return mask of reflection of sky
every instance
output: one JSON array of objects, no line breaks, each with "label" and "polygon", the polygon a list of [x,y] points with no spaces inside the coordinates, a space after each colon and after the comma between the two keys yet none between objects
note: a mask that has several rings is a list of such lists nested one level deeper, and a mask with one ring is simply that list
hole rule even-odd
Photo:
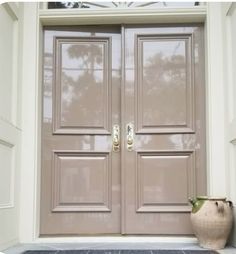
[{"label": "reflection of sky", "polygon": [[[78,81],[80,77],[81,77],[85,74],[86,70],[82,70],[76,69],[74,70],[63,70],[64,74],[71,78],[72,78],[73,81],[76,82]],[[100,85],[101,82],[103,82],[103,70],[93,70],[92,72],[92,76],[94,80],[97,84],[98,85]],[[79,83],[77,83],[78,85],[79,87]]]},{"label": "reflection of sky", "polygon": [[[81,32],[79,31],[75,34],[74,30],[73,32],[67,31],[46,31],[45,37],[45,41],[44,46],[45,54],[52,54],[53,52],[53,48],[52,37],[57,36],[61,36],[62,32],[64,37],[70,36],[76,38],[80,37],[81,38],[85,38],[89,36],[95,37],[96,36],[107,38],[112,36],[112,60],[112,68],[118,70],[121,66],[121,61],[120,42],[120,33],[104,33],[100,32],[96,33],[86,32]],[[77,61],[76,59],[73,60]]]},{"label": "reflection of sky", "polygon": [[[100,43],[95,43],[87,42],[85,43],[74,43],[76,44],[70,43],[66,44],[62,44],[62,69],[73,69],[71,70],[86,69],[91,68],[92,63],[94,68],[95,69],[102,69],[104,60],[103,61],[104,50],[104,46]],[[72,58],[69,54],[69,50],[71,46],[78,47],[78,52],[80,49],[80,45],[82,51],[82,47],[87,47],[87,52],[82,55],[84,56],[79,57],[73,56]],[[93,49],[93,46],[96,47],[96,50],[99,51],[99,57],[101,58],[101,62],[99,63],[96,61],[92,62],[94,63],[89,62],[88,59],[88,55],[91,54],[91,49]]]},{"label": "reflection of sky", "polygon": [[99,136],[99,135],[97,136],[84,136],[84,139],[82,149],[85,150],[99,150],[97,149],[105,150],[109,150],[111,146],[111,137],[103,136]]},{"label": "reflection of sky", "polygon": [[186,105],[187,107],[186,98],[186,66],[185,45],[185,41],[178,39],[167,39],[165,38],[161,39],[157,38],[155,39],[145,39],[142,43],[142,56],[140,56],[143,62],[141,63],[142,69],[141,86],[142,110],[141,111],[143,124],[146,126],[165,126],[186,125]]},{"label": "reflection of sky", "polygon": [[143,54],[144,64],[147,64],[154,55],[158,54],[162,54],[164,58],[165,57],[171,57],[175,55],[178,55],[185,56],[185,42],[183,41],[167,41],[165,38],[165,41],[147,41],[143,42]]},{"label": "reflection of sky", "polygon": [[[186,70],[184,69],[183,68],[186,63],[185,48],[185,43],[184,41],[176,40],[169,40],[169,41],[165,39],[164,41],[147,41],[143,42],[143,51],[142,49],[143,55],[143,65],[145,70],[145,68],[149,69],[153,68],[157,68],[157,64],[153,64],[153,67],[151,62],[155,61],[155,56],[160,55],[161,57],[158,64],[163,65],[165,65],[166,60],[168,60],[170,64],[174,65],[175,61],[170,59],[176,56],[179,57],[183,57],[182,64],[181,68],[179,65],[173,66],[169,66],[169,70],[167,68],[164,72],[164,70],[162,70],[162,77],[168,84],[173,78],[170,74],[169,76],[169,71],[175,71],[178,69],[178,71],[183,73],[182,74],[183,78],[185,78]],[[164,61],[160,61],[162,58]],[[182,66],[182,71],[181,69]]]},{"label": "reflection of sky", "polygon": [[51,98],[49,97],[44,96],[44,111],[43,109],[44,113],[44,118],[48,119],[52,117],[52,109],[51,102]]}]

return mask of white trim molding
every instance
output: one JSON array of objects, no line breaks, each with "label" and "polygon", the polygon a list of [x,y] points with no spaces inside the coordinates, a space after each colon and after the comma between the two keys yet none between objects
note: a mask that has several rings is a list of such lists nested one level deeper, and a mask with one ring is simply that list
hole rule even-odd
[{"label": "white trim molding", "polygon": [[37,141],[40,140],[40,129],[41,124],[38,120],[40,116],[40,100],[39,89],[41,86],[40,81],[39,68],[41,55],[39,57],[39,44],[43,44],[39,40],[39,33],[38,4],[33,2],[31,3],[24,3],[24,25],[22,51],[23,49],[22,62],[22,135],[21,158],[21,172],[20,211],[20,224],[19,228],[20,242],[30,242],[38,236],[37,222],[39,216],[37,212],[39,199],[39,190],[38,190],[40,178],[38,174],[40,170],[38,165],[40,146]]},{"label": "white trim molding", "polygon": [[19,16],[19,9],[17,5],[15,4],[17,3],[11,2],[5,2],[7,3],[3,3],[3,7],[5,7],[5,8],[9,14],[12,18],[14,20],[18,20]]},{"label": "white trim molding", "polygon": [[188,8],[174,8],[152,9],[133,8],[125,9],[102,9],[96,10],[76,9],[56,9],[40,10],[39,14],[42,25],[77,25],[106,24],[137,23],[169,23],[204,22],[206,15],[206,6],[198,6],[200,7]]},{"label": "white trim molding", "polygon": [[225,167],[226,163],[225,154],[225,108],[224,106],[225,94],[223,70],[224,69],[223,54],[223,33],[222,18],[221,3],[212,3],[207,4],[208,9],[207,10],[206,35],[206,77],[207,81],[206,88],[206,103],[207,143],[207,162],[208,184],[208,195],[225,196],[226,194],[226,180]]}]

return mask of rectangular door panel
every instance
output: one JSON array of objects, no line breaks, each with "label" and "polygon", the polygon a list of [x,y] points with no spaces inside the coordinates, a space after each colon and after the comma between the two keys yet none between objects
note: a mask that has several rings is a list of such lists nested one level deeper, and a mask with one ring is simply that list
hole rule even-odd
[{"label": "rectangular door panel", "polygon": [[109,69],[111,54],[111,38],[99,37],[73,38],[63,37],[54,37],[56,50],[55,57],[56,70],[54,87],[55,93],[54,120],[54,133],[69,134],[96,134],[106,134],[110,133],[111,123],[111,96],[110,77],[111,73]]},{"label": "rectangular door panel", "polygon": [[194,108],[193,109],[194,90],[192,82],[192,34],[150,35],[137,35],[135,38],[135,43],[137,46],[137,81],[137,93],[136,97],[137,121],[136,125],[138,133],[174,133],[193,132]]},{"label": "rectangular door panel", "polygon": [[124,65],[123,112],[124,131],[128,132],[127,124],[134,126],[133,143],[130,147],[130,135],[125,134],[123,157],[123,214],[123,233],[128,234],[181,234],[185,235],[192,234],[190,219],[191,206],[187,203],[190,196],[202,195],[206,194],[205,155],[205,113],[204,102],[205,98],[204,91],[204,46],[203,29],[202,25],[190,26],[159,26],[151,25],[142,27],[138,26],[126,26],[124,33],[125,38],[124,47]]},{"label": "rectangular door panel", "polygon": [[[188,204],[188,198],[195,195],[195,191],[194,156],[192,152],[177,152],[170,151],[162,152],[146,151],[144,152],[138,152],[136,161],[137,169],[136,175],[137,177],[136,181],[137,205],[137,212],[163,212],[184,211],[182,212],[190,211],[190,207]],[[177,183],[181,183],[181,185],[175,184]]]},{"label": "rectangular door panel", "polygon": [[77,212],[81,211],[111,211],[111,162],[109,153],[90,152],[72,151],[53,151],[53,192],[52,190],[53,198],[53,211]]}]

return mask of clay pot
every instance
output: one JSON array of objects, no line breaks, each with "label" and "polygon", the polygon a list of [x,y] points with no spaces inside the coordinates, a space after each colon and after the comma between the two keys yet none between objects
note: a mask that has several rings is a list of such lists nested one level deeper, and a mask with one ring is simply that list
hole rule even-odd
[{"label": "clay pot", "polygon": [[226,243],[232,227],[233,222],[232,201],[226,201],[226,198],[208,197],[202,196],[195,199],[190,199],[190,201],[193,206],[191,214],[191,219],[193,230],[195,234],[198,239],[200,246],[204,248],[217,250],[225,247]]}]

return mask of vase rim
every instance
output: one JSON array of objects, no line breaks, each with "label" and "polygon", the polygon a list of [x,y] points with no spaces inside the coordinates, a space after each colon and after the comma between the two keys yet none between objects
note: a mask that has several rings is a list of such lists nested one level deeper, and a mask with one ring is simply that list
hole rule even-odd
[{"label": "vase rim", "polygon": [[204,200],[221,200],[225,201],[226,199],[226,197],[214,196],[197,196],[197,199]]}]

